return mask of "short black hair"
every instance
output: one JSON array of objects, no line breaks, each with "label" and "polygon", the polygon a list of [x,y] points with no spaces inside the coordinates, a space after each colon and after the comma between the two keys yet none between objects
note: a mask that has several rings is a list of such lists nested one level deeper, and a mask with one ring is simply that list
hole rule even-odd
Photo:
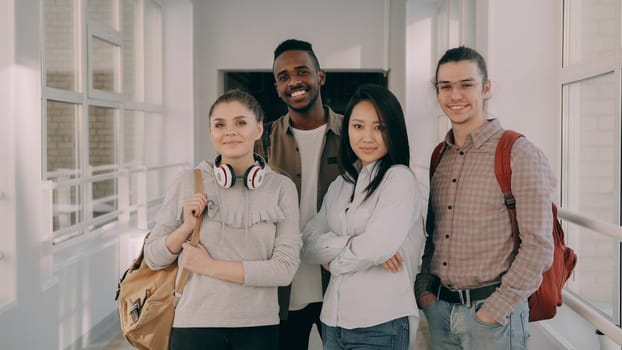
[{"label": "short black hair", "polygon": [[319,61],[313,50],[312,45],[308,42],[300,40],[294,39],[289,39],[280,43],[274,51],[274,62],[282,53],[289,51],[304,51],[308,53],[311,57],[315,65],[315,69],[319,70],[320,66]]},{"label": "short black hair", "polygon": [[395,95],[387,88],[374,84],[366,84],[360,86],[348,102],[342,124],[340,146],[338,157],[339,165],[343,177],[345,181],[355,184],[359,173],[354,164],[358,158],[351,148],[349,134],[349,123],[354,107],[363,101],[368,101],[374,105],[379,120],[384,127],[383,138],[388,153],[374,164],[378,169],[377,173],[365,190],[367,193],[365,199],[369,198],[378,187],[389,168],[394,165],[399,164],[409,167],[410,159],[410,150],[405,119],[401,105]]},{"label": "short black hair", "polygon": [[449,62],[472,61],[477,64],[483,79],[483,83],[488,82],[488,77],[487,66],[485,61],[482,55],[474,49],[469,47],[461,46],[447,50],[438,62],[436,69],[434,81],[434,85],[438,93],[438,74],[440,65]]}]

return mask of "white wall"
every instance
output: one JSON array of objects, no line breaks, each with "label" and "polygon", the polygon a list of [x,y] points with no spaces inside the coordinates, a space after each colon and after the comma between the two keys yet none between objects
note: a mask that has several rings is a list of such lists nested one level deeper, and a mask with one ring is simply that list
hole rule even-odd
[{"label": "white wall", "polygon": [[[2,62],[11,65],[14,80],[9,81],[9,90],[13,89],[14,107],[14,114],[10,113],[9,118],[15,115],[15,166],[9,162],[6,166],[6,171],[14,173],[16,197],[10,198],[10,204],[15,205],[15,228],[10,234],[15,234],[15,251],[10,252],[17,271],[15,299],[0,314],[0,336],[3,348],[12,349],[46,349],[51,344],[57,344],[57,334],[55,328],[48,326],[55,323],[56,303],[46,301],[58,299],[58,289],[53,286],[43,286],[41,282],[39,233],[41,169],[41,125],[39,26],[40,3],[36,0],[21,0],[19,1],[5,1],[9,16],[16,16],[2,23],[13,24],[14,28],[8,28],[7,35],[15,35],[8,39],[9,49],[3,46],[1,50],[8,50],[9,54],[8,61]],[[32,336],[32,330],[37,330],[37,336]]]},{"label": "white wall", "polygon": [[15,116],[14,66],[14,36],[13,1],[0,1],[0,120],[0,124],[4,126],[0,131],[0,162],[4,170],[0,172],[0,222],[4,223],[0,229],[0,274],[5,282],[0,285],[0,305],[7,304],[14,300],[15,294],[15,177],[14,170],[15,132],[14,128]]},{"label": "white wall", "polygon": [[432,151],[437,142],[436,125],[437,103],[432,85],[432,81],[437,60],[434,49],[436,37],[436,17],[438,5],[435,0],[409,0],[407,9],[406,40],[406,92],[405,107],[409,137],[411,145],[411,155],[414,161],[414,168],[420,182],[427,183],[427,171],[429,164],[429,158]]},{"label": "white wall", "polygon": [[165,120],[164,130],[165,134],[165,163],[187,162],[191,164],[194,160],[194,137],[193,133],[194,111],[194,89],[193,79],[194,75],[193,50],[193,6],[190,0],[169,1],[163,7],[164,60],[165,64],[164,71],[164,102],[167,116]]},{"label": "white wall", "polygon": [[561,174],[561,94],[560,87],[562,28],[562,1],[553,1],[526,0],[518,2],[507,2],[489,1],[488,48],[489,75],[493,82],[492,97],[489,102],[489,111],[500,119],[504,127],[514,129],[521,132],[538,145],[548,157],[558,180]]},{"label": "white wall", "polygon": [[291,38],[309,41],[313,46],[323,69],[390,69],[390,85],[399,97],[404,93],[403,79],[404,73],[403,36],[405,13],[405,0],[317,0],[312,3],[281,0],[247,1],[242,0],[223,1],[194,1],[195,97],[195,138],[196,161],[213,157],[213,150],[208,137],[208,111],[211,104],[222,91],[223,82],[219,71],[238,69],[272,71],[273,49],[282,41]]}]

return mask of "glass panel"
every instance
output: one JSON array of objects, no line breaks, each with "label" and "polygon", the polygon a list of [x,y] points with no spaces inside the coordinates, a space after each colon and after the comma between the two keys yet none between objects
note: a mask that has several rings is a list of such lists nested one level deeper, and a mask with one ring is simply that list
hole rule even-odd
[{"label": "glass panel", "polygon": [[124,110],[124,115],[122,132],[123,136],[123,166],[130,167],[142,164],[144,159],[143,154],[142,131],[142,112],[128,110]]},{"label": "glass panel", "polygon": [[129,205],[132,206],[137,205],[139,202],[138,187],[139,189],[139,175],[135,173],[134,174],[130,174],[130,181],[129,185],[130,189],[129,192],[130,196],[129,201]]},{"label": "glass panel", "polygon": [[568,288],[582,297],[613,320],[615,316],[614,307],[616,304],[614,298],[616,294],[614,282],[616,281],[614,267],[617,262],[616,255],[616,249],[618,249],[618,242],[595,232],[589,229],[571,225],[567,230],[568,235],[577,235],[579,244],[573,242],[572,247],[580,258],[577,263],[574,274],[574,283],[569,284]]},{"label": "glass panel", "polygon": [[89,109],[89,166],[92,168],[91,173],[95,175],[112,170],[117,163],[117,150],[116,146],[117,142],[116,131],[116,115],[118,111],[112,108],[98,107],[92,105]]},{"label": "glass panel", "polygon": [[47,101],[47,179],[57,182],[77,177],[80,173],[80,158],[79,137],[80,122],[79,124],[80,107],[74,104],[51,101]]},{"label": "glass panel", "polygon": [[88,0],[88,11],[89,21],[95,22],[116,30],[117,30],[114,19],[114,9],[115,7],[114,0]]},{"label": "glass panel", "polygon": [[156,170],[152,170],[147,173],[147,201],[149,202],[156,199],[160,199],[164,196],[163,181],[163,169],[158,169]]},{"label": "glass panel", "polygon": [[103,40],[101,40],[95,37],[91,37],[92,53],[89,58],[92,66],[92,85],[93,89],[104,90],[112,92],[118,92],[118,85],[116,82],[116,60],[118,49],[118,47]]},{"label": "glass panel", "polygon": [[164,188],[165,190],[171,188],[179,178],[182,172],[183,171],[187,169],[188,167],[183,165],[179,165],[179,166],[172,167],[168,167],[163,169],[164,173],[163,172],[164,180]]},{"label": "glass panel", "polygon": [[74,16],[74,0],[46,0],[44,3],[45,9],[44,13],[45,19],[45,57],[47,86],[55,88],[68,90],[77,91],[78,87],[78,82],[76,63],[76,35],[75,30],[76,24],[76,20]]},{"label": "glass panel", "polygon": [[135,0],[125,0],[123,3],[123,86],[123,92],[127,99],[133,101],[142,101],[139,97],[137,88],[142,85],[138,83],[142,81],[142,76],[137,68],[141,66],[139,59],[137,46],[140,41],[136,39],[140,31],[136,29],[140,22],[137,17],[138,11],[138,6],[139,2]]},{"label": "glass panel", "polygon": [[77,224],[81,221],[80,194],[80,189],[79,184],[75,186],[60,186],[53,190],[53,231],[57,231]]},{"label": "glass panel", "polygon": [[145,65],[145,101],[151,103],[158,104],[162,104],[162,57],[163,53],[162,48],[162,21],[161,8],[151,0],[145,0],[145,13],[144,17],[145,27],[144,49]]},{"label": "glass panel", "polygon": [[117,179],[115,178],[94,182],[92,183],[92,217],[95,218],[108,213],[116,211],[118,207],[117,186]]},{"label": "glass panel", "polygon": [[618,206],[611,203],[619,203],[618,182],[620,176],[618,168],[619,150],[620,141],[618,116],[619,84],[614,74],[610,73],[569,85],[569,97],[571,101],[579,101],[579,108],[570,112],[569,117],[575,121],[577,138],[571,141],[577,143],[579,148],[579,155],[576,159],[576,164],[570,165],[578,179],[579,200],[574,202],[580,205],[576,208],[583,214],[589,217],[617,225],[619,221],[619,215]]},{"label": "glass panel", "polygon": [[163,124],[162,115],[158,114],[145,114],[145,143],[144,141],[145,148],[145,164],[149,166],[152,165],[158,165],[162,164],[163,160],[164,143],[163,136]]},{"label": "glass panel", "polygon": [[[591,218],[613,224],[619,225],[619,207],[620,199],[619,190],[620,128],[618,112],[619,83],[612,73],[568,85],[568,127],[570,131],[568,157],[568,195],[566,200],[568,208]],[[571,226],[568,233],[577,239],[571,245],[577,250],[580,258],[575,275],[575,281],[570,288],[591,302],[608,315],[613,317],[615,289],[614,267],[617,263],[616,253],[617,243],[607,237],[583,228]]]},{"label": "glass panel", "polygon": [[596,58],[617,53],[620,48],[620,10],[621,4],[619,0],[575,0],[573,1],[568,1],[569,7],[569,16],[566,20],[569,31],[569,39],[566,43],[569,54],[568,64],[572,64],[584,62],[588,62]]}]

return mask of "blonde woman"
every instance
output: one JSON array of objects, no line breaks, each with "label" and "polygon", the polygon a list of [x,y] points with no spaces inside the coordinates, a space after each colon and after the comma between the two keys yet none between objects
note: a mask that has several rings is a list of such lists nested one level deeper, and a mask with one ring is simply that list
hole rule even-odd
[{"label": "blonde woman", "polygon": [[[297,194],[294,183],[286,177],[273,172],[260,156],[253,153],[254,143],[263,133],[263,113],[258,103],[250,94],[234,89],[219,97],[211,107],[209,136],[219,155],[212,161],[204,161],[197,166],[202,171],[205,194],[193,194],[193,171],[187,170],[171,188],[158,216],[157,223],[145,245],[145,260],[152,269],[163,268],[176,261],[191,273],[176,309],[169,349],[243,349],[272,350],[278,348],[278,308],[277,287],[289,285],[298,267],[301,244]],[[202,213],[200,246],[194,247],[187,242],[195,224]]]}]

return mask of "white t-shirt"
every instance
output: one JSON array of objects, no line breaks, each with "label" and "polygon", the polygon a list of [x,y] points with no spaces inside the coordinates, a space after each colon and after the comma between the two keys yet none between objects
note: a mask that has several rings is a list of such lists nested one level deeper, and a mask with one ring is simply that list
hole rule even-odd
[{"label": "white t-shirt", "polygon": [[[296,139],[301,160],[301,174],[300,213],[300,226],[301,232],[306,223],[317,213],[317,189],[319,177],[319,169],[322,146],[327,124],[325,124],[317,128],[310,130],[302,130],[291,128]],[[319,265],[314,265],[301,263],[297,272],[292,282],[290,298],[289,310],[299,310],[305,307],[310,303],[322,301],[321,274],[321,270]]]}]

